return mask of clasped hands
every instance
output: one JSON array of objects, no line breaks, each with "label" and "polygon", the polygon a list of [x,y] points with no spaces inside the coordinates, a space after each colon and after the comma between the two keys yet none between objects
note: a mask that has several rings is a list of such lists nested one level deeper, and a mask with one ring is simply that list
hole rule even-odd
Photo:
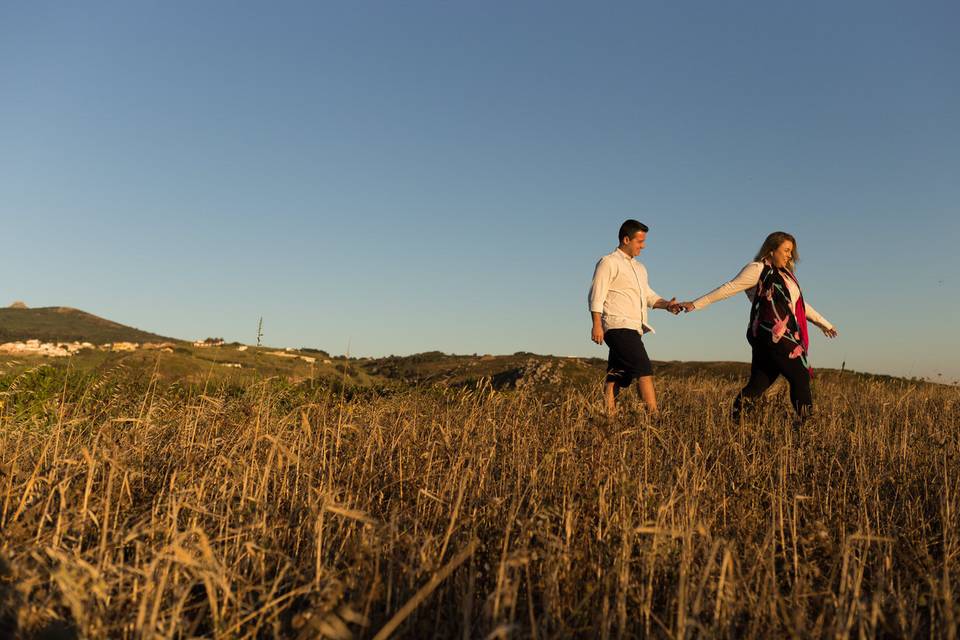
[{"label": "clasped hands", "polygon": [[694,310],[694,306],[692,302],[678,302],[675,297],[668,301],[662,300],[655,306],[665,309],[676,316],[682,311],[689,312]]}]

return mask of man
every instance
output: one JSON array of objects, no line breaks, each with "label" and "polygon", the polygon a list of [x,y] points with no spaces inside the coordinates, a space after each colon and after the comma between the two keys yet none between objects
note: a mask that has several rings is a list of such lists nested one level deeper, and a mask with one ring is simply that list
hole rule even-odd
[{"label": "man", "polygon": [[619,246],[611,253],[602,257],[596,266],[589,298],[589,307],[593,325],[591,339],[598,344],[606,343],[610,349],[604,393],[607,411],[612,418],[616,412],[616,399],[621,389],[626,388],[636,379],[638,392],[647,408],[652,414],[656,414],[657,408],[651,364],[642,341],[642,334],[654,330],[647,322],[649,308],[666,309],[675,315],[683,308],[674,298],[668,301],[658,295],[649,285],[646,268],[636,258],[644,248],[648,227],[632,218],[622,224],[619,231]]}]

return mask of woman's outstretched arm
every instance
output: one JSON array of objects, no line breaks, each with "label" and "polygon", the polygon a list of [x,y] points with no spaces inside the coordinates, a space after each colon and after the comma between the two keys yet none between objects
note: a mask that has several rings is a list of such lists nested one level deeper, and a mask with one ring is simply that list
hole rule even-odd
[{"label": "woman's outstretched arm", "polygon": [[826,336],[830,337],[836,337],[837,331],[835,327],[809,304],[805,300],[804,306],[807,319],[821,329]]},{"label": "woman's outstretched arm", "polygon": [[740,292],[746,291],[756,286],[763,268],[763,264],[759,262],[751,262],[744,267],[734,278],[692,302],[681,303],[685,310],[690,311],[702,309],[713,303],[730,297]]}]

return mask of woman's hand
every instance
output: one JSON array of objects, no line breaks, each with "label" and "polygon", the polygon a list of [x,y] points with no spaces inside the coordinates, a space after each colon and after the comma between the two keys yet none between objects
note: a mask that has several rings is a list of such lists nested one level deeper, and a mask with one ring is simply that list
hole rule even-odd
[{"label": "woman's hand", "polygon": [[695,307],[692,301],[687,301],[679,303],[683,309],[686,314],[695,310]]},{"label": "woman's hand", "polygon": [[829,338],[834,338],[838,336],[838,332],[836,328],[832,327],[831,328],[821,327],[822,332]]}]

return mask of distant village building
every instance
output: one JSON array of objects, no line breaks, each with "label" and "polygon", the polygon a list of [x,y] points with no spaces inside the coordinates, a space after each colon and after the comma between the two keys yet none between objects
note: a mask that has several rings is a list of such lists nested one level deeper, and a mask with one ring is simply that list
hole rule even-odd
[{"label": "distant village building", "polygon": [[112,344],[111,351],[117,352],[134,351],[139,347],[139,343],[127,342],[114,342]]},{"label": "distant village building", "polygon": [[242,352],[247,350],[249,346],[245,345],[241,345],[237,347],[237,351],[241,351]]},{"label": "distant village building", "polygon": [[194,347],[204,348],[211,347],[223,346],[224,342],[223,338],[213,338],[209,337],[202,341],[195,341],[193,344]]},{"label": "distant village building", "polygon": [[37,339],[30,339],[25,341],[11,342],[0,344],[0,353],[16,355],[37,355],[47,357],[66,357],[71,356],[83,349],[94,348],[92,344],[86,342],[82,343],[78,342],[65,343],[59,342],[42,342]]},{"label": "distant village building", "polygon": [[142,344],[141,348],[145,350],[159,350],[163,351],[168,350],[172,351],[172,349],[175,345],[169,342],[165,342],[155,343],[148,342]]},{"label": "distant village building", "polygon": [[21,301],[14,301],[9,307],[9,308],[14,309],[26,309],[30,308],[23,302]]}]

